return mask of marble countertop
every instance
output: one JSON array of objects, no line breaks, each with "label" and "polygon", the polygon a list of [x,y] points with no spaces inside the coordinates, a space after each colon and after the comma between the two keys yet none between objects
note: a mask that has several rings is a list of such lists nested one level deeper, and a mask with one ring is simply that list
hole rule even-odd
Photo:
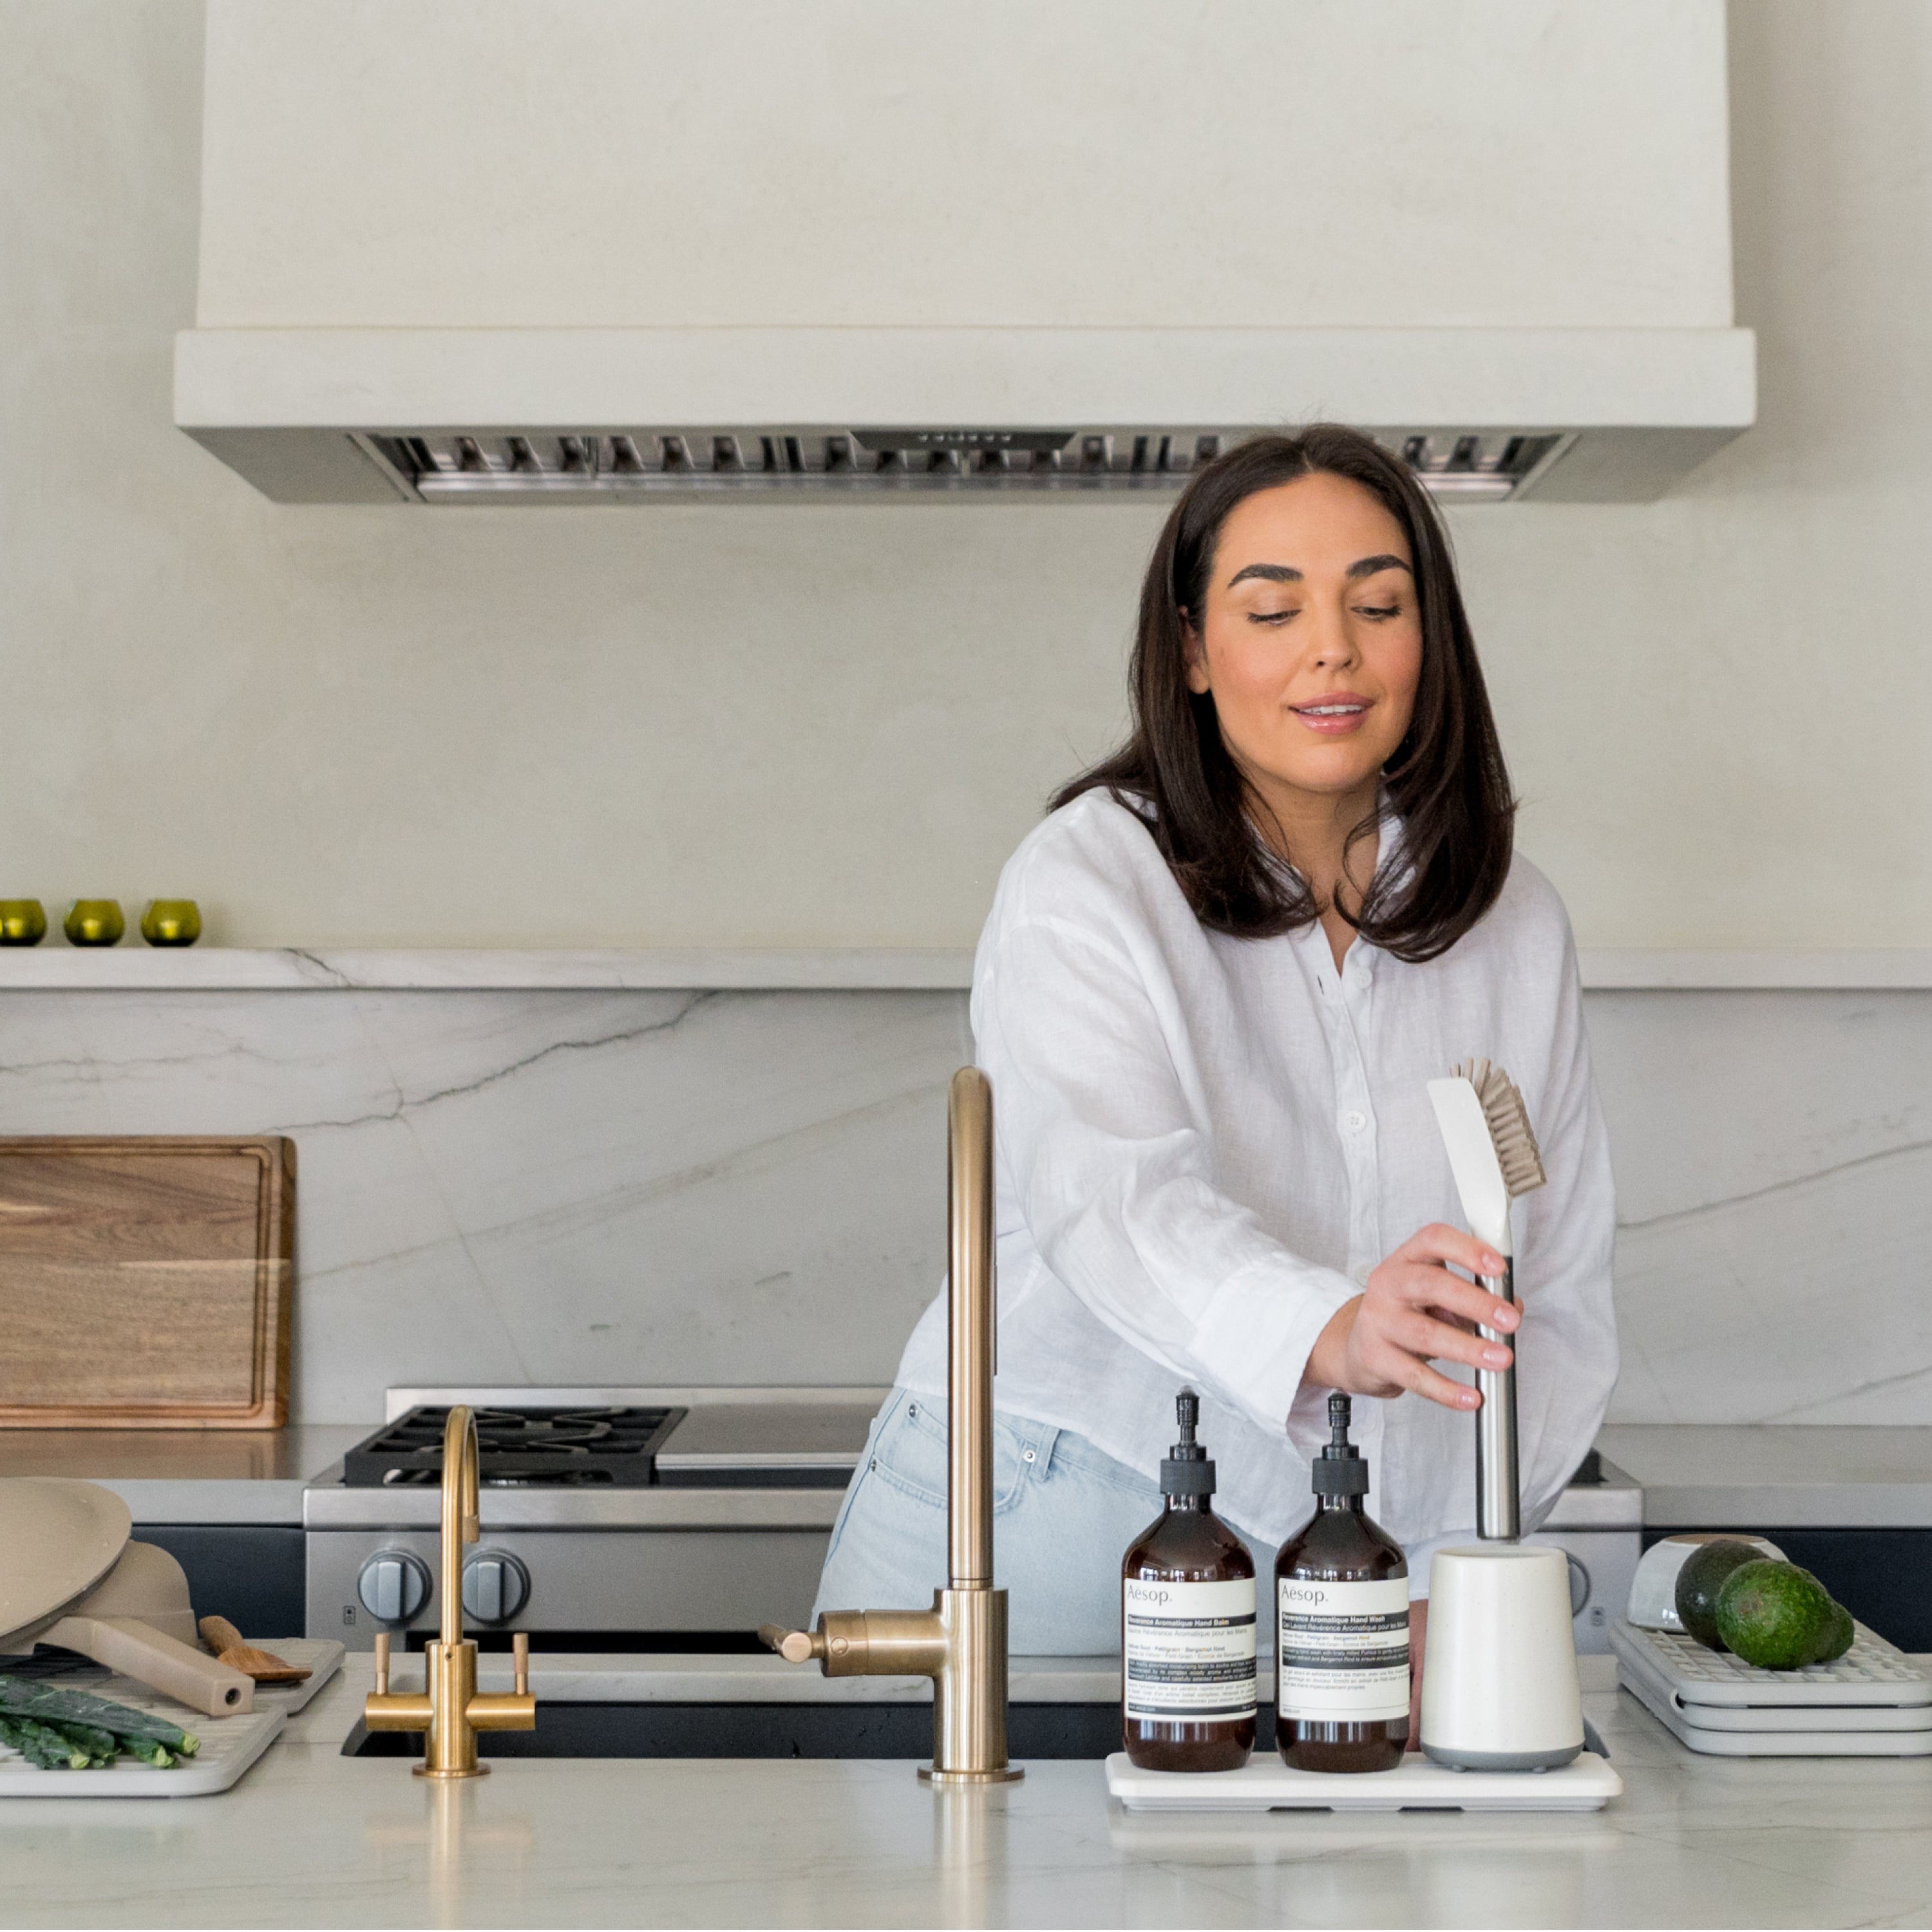
[{"label": "marble countertop", "polygon": [[[1932,1428],[1810,1426],[1615,1425],[1604,1429],[1598,1441],[1605,1457],[1642,1487],[1642,1521],[1648,1528],[1932,1527]],[[0,1431],[0,1475],[56,1474],[99,1480],[124,1497],[138,1522],[302,1524],[303,1488],[376,1425],[357,1425],[309,1424],[274,1431]],[[830,1521],[838,1492],[790,1492],[810,1520]],[[1566,1527],[1581,1528],[1593,1501],[1610,1508],[1618,1499],[1580,1490],[1567,1493],[1579,1505],[1562,1516]],[[712,1492],[664,1491],[662,1496],[695,1507]],[[435,1500],[420,1498],[423,1524],[434,1524]]]},{"label": "marble countertop", "polygon": [[1932,1428],[1907,1426],[1627,1425],[1605,1427],[1598,1441],[1604,1454],[1642,1486],[1644,1523],[1649,1528],[1919,1528],[1932,1526]]},{"label": "marble countertop", "polygon": [[368,1425],[299,1425],[276,1430],[0,1430],[0,1477],[56,1476],[94,1480],[122,1496],[137,1522],[301,1526],[304,1487],[376,1426]]},{"label": "marble countertop", "polygon": [[168,1802],[17,1799],[0,1808],[1,1922],[64,1925],[1841,1925],[1932,1922],[1932,1760],[1727,1760],[1693,1756],[1611,1684],[1609,1658],[1584,1658],[1586,1705],[1625,1783],[1624,1796],[1599,1814],[1156,1816],[1130,1815],[1109,1802],[1096,1762],[1034,1762],[1022,1784],[986,1791],[934,1795],[904,1762],[500,1760],[487,1779],[438,1790],[410,1777],[403,1761],[340,1756],[369,1679],[370,1660],[356,1657],[232,1793]]}]

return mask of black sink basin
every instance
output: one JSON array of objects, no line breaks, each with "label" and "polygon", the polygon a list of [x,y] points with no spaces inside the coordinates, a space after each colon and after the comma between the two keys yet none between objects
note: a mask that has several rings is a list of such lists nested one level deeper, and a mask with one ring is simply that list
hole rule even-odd
[{"label": "black sink basin", "polygon": [[[505,1757],[842,1758],[931,1759],[933,1717],[929,1703],[880,1704],[839,1702],[676,1703],[654,1702],[540,1702],[535,1731],[485,1732],[478,1740],[482,1756]],[[1112,1702],[1027,1703],[1009,1707],[1009,1750],[1013,1759],[1102,1759],[1121,1746],[1119,1708]],[[346,1756],[421,1757],[423,1742],[418,1733],[370,1732],[359,1720],[342,1747]],[[1258,1734],[1272,1736],[1273,1712],[1262,1712]]]}]

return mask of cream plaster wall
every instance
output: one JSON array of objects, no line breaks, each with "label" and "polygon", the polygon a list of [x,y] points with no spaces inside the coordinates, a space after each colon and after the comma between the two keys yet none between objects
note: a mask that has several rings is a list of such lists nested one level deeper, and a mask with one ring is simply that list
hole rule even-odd
[{"label": "cream plaster wall", "polygon": [[[273,507],[170,427],[170,342],[194,317],[201,40],[191,0],[0,0],[0,894],[194,893],[224,940],[323,944],[962,944],[974,935],[999,866],[1053,782],[1114,736],[1136,576],[1159,518],[1149,506],[434,512]],[[1932,944],[1930,669],[1917,586],[1931,503],[1932,13],[1916,0],[1739,0],[1731,26],[1738,320],[1760,332],[1762,423],[1658,506],[1514,507],[1462,513],[1456,535],[1526,811],[1522,842],[1562,886],[1588,944],[1758,946]]]},{"label": "cream plaster wall", "polygon": [[199,322],[203,328],[808,326],[1729,326],[1723,0],[208,0]]}]

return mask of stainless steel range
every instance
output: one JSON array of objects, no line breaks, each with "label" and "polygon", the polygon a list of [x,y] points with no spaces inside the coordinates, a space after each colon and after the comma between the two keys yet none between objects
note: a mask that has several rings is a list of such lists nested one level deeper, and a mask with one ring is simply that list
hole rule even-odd
[{"label": "stainless steel range", "polygon": [[453,1402],[478,1409],[483,1538],[466,1563],[463,1594],[471,1628],[529,1630],[539,1648],[632,1650],[753,1642],[759,1622],[808,1616],[832,1523],[884,1388],[393,1388],[384,1425],[304,1491],[308,1630],[366,1650],[378,1631],[433,1633],[442,1418]]},{"label": "stainless steel range", "polygon": [[[876,1388],[394,1388],[388,1393],[386,1425],[305,1490],[307,1633],[368,1650],[379,1630],[433,1634],[442,1414],[455,1401],[478,1408],[483,1536],[464,1568],[465,1612],[472,1632],[526,1629],[539,1651],[753,1648],[760,1622],[806,1622],[838,1502],[886,1390]],[[1606,1650],[1608,1622],[1624,1608],[1640,1552],[1642,1492],[1628,1474],[1592,1454],[1533,1540],[1562,1546],[1570,1559],[1578,1650]]]}]

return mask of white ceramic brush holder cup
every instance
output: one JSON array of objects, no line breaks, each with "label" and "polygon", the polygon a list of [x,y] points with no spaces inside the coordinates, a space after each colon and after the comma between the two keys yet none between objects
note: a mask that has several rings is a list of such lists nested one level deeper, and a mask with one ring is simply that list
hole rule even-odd
[{"label": "white ceramic brush holder cup", "polygon": [[1438,1551],[1432,1559],[1421,1714],[1421,1748],[1431,1760],[1459,1770],[1531,1771],[1559,1768],[1578,1756],[1584,1742],[1566,1557],[1554,1547],[1499,1542]]}]

